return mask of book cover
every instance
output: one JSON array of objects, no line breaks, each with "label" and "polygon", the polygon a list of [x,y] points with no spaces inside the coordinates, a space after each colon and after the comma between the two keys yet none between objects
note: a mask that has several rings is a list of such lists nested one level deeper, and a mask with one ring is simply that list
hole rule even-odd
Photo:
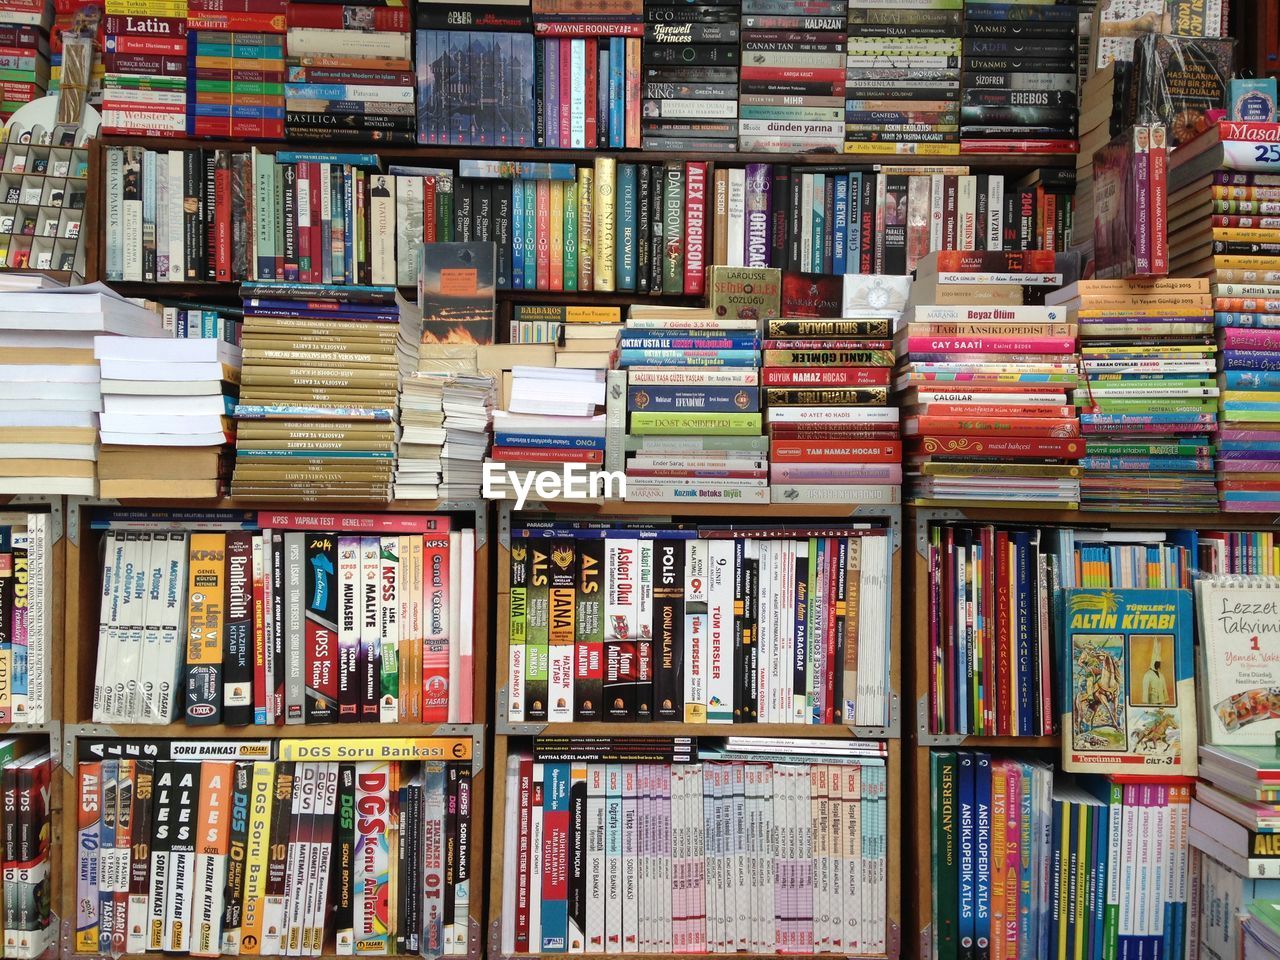
[{"label": "book cover", "polygon": [[1192,604],[1190,591],[1077,589],[1066,592],[1063,608],[1063,701],[1063,768],[1069,772],[1192,776],[1196,769],[1195,684],[1192,663]]},{"label": "book cover", "polygon": [[495,335],[496,298],[495,293],[496,247],[492,242],[425,244],[422,249],[419,288],[419,306],[422,312],[422,342],[437,344],[456,343],[493,344]]},{"label": "book cover", "polygon": [[1206,686],[1201,717],[1205,742],[1219,745],[1274,744],[1280,729],[1280,666],[1271,652],[1278,629],[1276,611],[1280,609],[1280,581],[1268,577],[1241,576],[1198,580],[1196,587],[1202,681]]}]

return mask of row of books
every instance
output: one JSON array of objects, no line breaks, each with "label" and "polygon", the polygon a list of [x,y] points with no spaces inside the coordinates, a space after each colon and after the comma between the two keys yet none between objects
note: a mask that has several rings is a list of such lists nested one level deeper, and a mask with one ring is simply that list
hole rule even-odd
[{"label": "row of books", "polygon": [[1055,958],[1146,955],[1182,957],[1187,936],[1189,803],[1192,787],[1179,781],[1092,778],[1056,779],[1052,768],[1039,761],[965,751],[930,754],[934,923],[937,929],[934,956],[950,959],[988,950]]},{"label": "row of books", "polygon": [[773,267],[804,274],[908,274],[930,250],[1065,250],[1071,235],[1070,184],[1044,170],[1007,185],[1000,174],[970,174],[966,166],[942,167],[930,175],[899,166],[870,171],[763,164],[713,168],[707,160],[628,164],[600,157],[590,166],[462,160],[456,170],[390,165],[383,174],[377,155],[196,149],[160,151],[109,145],[105,160],[107,280],[150,282],[257,280],[415,285],[418,249],[424,242],[495,242],[497,288],[701,295],[706,265]]},{"label": "row of books", "polygon": [[884,756],[879,744],[829,741],[780,742],[759,738],[689,742],[536,738],[530,751],[513,754],[504,773],[510,806],[506,820],[506,848],[515,858],[503,876],[502,949],[509,954],[561,952],[702,954],[723,952],[880,955],[886,951],[887,846],[889,797]]},{"label": "row of books", "polygon": [[4,957],[31,960],[44,956],[58,940],[58,926],[50,894],[53,871],[57,869],[51,844],[53,807],[52,792],[57,770],[49,750],[32,740],[8,738],[0,741],[0,788],[3,792],[2,812],[3,839],[0,843],[3,859],[4,904],[3,915]]},{"label": "row of books", "polygon": [[888,531],[863,524],[819,530],[680,528],[645,530],[618,525],[605,529],[561,525],[514,530],[509,571],[509,721],[671,721],[691,723],[770,723],[886,725],[888,717],[893,545]]},{"label": "row of books", "polygon": [[95,520],[104,528],[97,666],[93,699],[94,722],[173,723],[180,717],[191,726],[360,722],[469,723],[473,716],[474,530],[452,530],[448,516],[329,517],[333,525],[318,529],[316,517],[282,514],[205,516],[195,533],[164,515],[143,513]]},{"label": "row of books", "polygon": [[52,516],[46,512],[0,511],[0,723],[43,724],[52,720],[52,676],[55,671],[53,640],[55,614],[51,595],[57,574],[53,568],[54,529]]},{"label": "row of books", "polygon": [[473,794],[470,739],[418,739],[245,742],[78,740],[76,763],[77,854],[74,950],[110,956],[162,951],[197,956],[239,955],[288,956],[353,955],[358,951],[438,957],[467,954],[470,936]]}]

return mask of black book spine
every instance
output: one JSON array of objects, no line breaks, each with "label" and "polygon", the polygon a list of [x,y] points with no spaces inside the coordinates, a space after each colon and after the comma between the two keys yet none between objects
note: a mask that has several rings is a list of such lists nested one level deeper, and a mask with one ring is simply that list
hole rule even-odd
[{"label": "black book spine", "polygon": [[1037,204],[1035,190],[1024,190],[1019,193],[1019,232],[1020,250],[1032,250],[1036,247],[1035,239],[1037,235],[1037,223],[1036,212]]},{"label": "black book spine", "polygon": [[744,667],[745,675],[743,679],[744,692],[743,721],[758,722],[758,705],[759,691],[757,683],[757,670],[759,654],[757,604],[759,593],[759,561],[755,558],[744,558],[744,579],[743,629]]},{"label": "black book spine", "polygon": [[787,227],[787,263],[785,269],[792,272],[800,271],[801,257],[800,215],[802,211],[802,202],[803,174],[797,169],[790,178],[790,193],[789,206],[795,215]]},{"label": "black book spine", "polygon": [[662,289],[662,273],[665,253],[664,202],[665,180],[660,166],[650,164],[650,174],[651,180],[649,222],[650,229],[649,246],[649,289],[651,293],[660,293]]},{"label": "black book spine", "polygon": [[498,181],[494,186],[493,215],[493,239],[496,244],[496,286],[500,289],[510,289],[512,285],[512,219],[513,185],[506,179]]},{"label": "black book spine", "polygon": [[534,132],[536,147],[546,147],[547,104],[542,93],[544,89],[546,66],[545,62],[547,41],[539,38],[534,41],[534,52],[533,95],[535,111],[534,116]]},{"label": "black book spine", "polygon": [[733,628],[733,685],[734,693],[733,714],[735,723],[744,722],[747,718],[744,712],[747,699],[747,693],[744,675],[746,668],[746,640],[744,636],[745,618],[744,614],[745,542],[741,540],[734,540],[734,564],[733,577],[734,599],[732,624]]},{"label": "black book spine", "polygon": [[825,227],[824,231],[820,272],[828,274],[833,270],[833,252],[834,198],[835,176],[829,174],[824,181],[824,193],[823,202]]},{"label": "black book spine", "polygon": [[473,206],[473,187],[470,180],[461,178],[455,179],[454,234],[454,240],[458,242],[469,242],[474,239]]},{"label": "black book spine", "polygon": [[609,149],[609,98],[607,94],[609,86],[609,72],[607,64],[608,39],[597,39],[596,44],[596,52],[598,68],[597,73],[597,149]]},{"label": "black book spine", "polygon": [[588,786],[586,777],[571,779],[569,796],[570,824],[568,862],[569,866],[568,905],[569,928],[572,935],[582,936],[586,929],[587,878],[586,873],[587,819],[587,802]]},{"label": "black book spine", "polygon": [[200,193],[201,199],[201,218],[200,243],[202,274],[201,279],[207,282],[217,281],[215,258],[213,252],[216,248],[216,205],[217,153],[212,150],[201,151],[203,175],[203,188]]},{"label": "black book spine", "polygon": [[444,902],[442,914],[446,924],[450,923],[454,915],[455,893],[455,885],[458,871],[458,817],[459,781],[462,773],[458,764],[448,763],[446,771],[445,826],[445,853],[443,898]]},{"label": "black book spine", "polygon": [[874,273],[874,238],[879,228],[877,221],[875,199],[878,173],[864,173],[862,179],[861,212],[861,222],[859,226],[862,233],[860,272],[864,274]]},{"label": "black book spine", "polygon": [[[465,765],[457,764],[459,771],[456,855],[457,865],[456,869],[455,890],[471,884],[471,857],[472,803],[472,783],[469,769]],[[461,922],[462,933],[470,946],[469,927],[469,917]],[[469,905],[478,901],[469,898]],[[458,919],[455,914],[455,925]]]},{"label": "black book spine", "polygon": [[245,873],[245,861],[247,848],[250,793],[253,761],[238,761],[234,768],[226,883],[224,889],[223,932],[238,931],[241,927]]},{"label": "black book spine", "polygon": [[636,227],[635,232],[636,280],[638,293],[648,293],[650,289],[650,237],[651,221],[650,217],[651,165],[642,163],[636,165],[637,184],[636,189]]},{"label": "black book spine", "polygon": [[282,189],[283,255],[284,279],[288,282],[297,282],[299,269],[298,254],[297,217],[297,164],[284,163],[280,165]]},{"label": "black book spine", "polygon": [[[183,211],[183,230],[184,274],[186,281],[197,281],[203,279],[200,265],[197,239],[199,235],[199,203],[198,199],[199,181],[198,174],[203,168],[200,158],[200,150],[183,150],[183,172],[184,182],[182,186],[184,196]],[[273,276],[261,279],[276,279]]]},{"label": "black book spine", "polygon": [[602,719],[602,658],[607,627],[604,614],[605,542],[601,539],[585,539],[577,542],[578,556],[575,627],[575,721],[597,721]]},{"label": "black book spine", "polygon": [[989,194],[989,174],[978,174],[976,187],[975,238],[975,250],[987,250],[987,233]]},{"label": "black book spine", "polygon": [[834,646],[834,662],[828,669],[832,679],[831,699],[834,722],[839,723],[843,722],[843,668],[846,644],[845,629],[849,616],[846,612],[847,592],[846,588],[848,544],[846,540],[837,538],[830,541],[836,548],[836,584]]},{"label": "black book spine", "polygon": [[344,763],[339,765],[336,805],[336,824],[333,855],[331,901],[333,905],[333,921],[336,930],[352,930],[354,926],[354,891],[353,882],[355,878],[355,763]]},{"label": "black book spine", "polygon": [[653,633],[656,644],[653,709],[655,720],[683,721],[683,659],[685,542],[675,540],[658,540],[654,547],[654,618]]},{"label": "black book spine", "polygon": [[279,531],[272,531],[271,550],[272,603],[274,676],[273,681],[275,690],[274,705],[274,723],[281,724],[285,723],[284,706],[287,668],[285,647],[288,626],[285,620],[285,583],[283,534]]},{"label": "black book spine", "polygon": [[772,204],[769,237],[770,244],[769,265],[775,268],[785,268],[787,261],[787,241],[791,210],[791,168],[784,164],[777,164],[773,166],[771,196]]},{"label": "black book spine", "polygon": [[479,180],[473,186],[472,234],[474,239],[481,242],[490,242],[493,238],[493,184],[486,180]]},{"label": "black book spine", "polygon": [[247,532],[234,532],[227,535],[227,585],[226,640],[223,657],[223,720],[227,725],[242,726],[251,724],[253,716],[253,634],[252,536]]}]

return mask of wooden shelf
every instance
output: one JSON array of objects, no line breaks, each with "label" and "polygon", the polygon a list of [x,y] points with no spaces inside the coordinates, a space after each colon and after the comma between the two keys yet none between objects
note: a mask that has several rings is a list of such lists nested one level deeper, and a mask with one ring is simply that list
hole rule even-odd
[{"label": "wooden shelf", "polygon": [[[838,724],[824,725],[762,723],[715,724],[709,723],[695,724],[663,721],[542,723],[537,721],[527,721],[516,726],[538,727],[536,736],[585,737],[636,737],[647,736],[670,737],[704,737],[749,736],[826,739],[874,739],[858,737],[848,726]],[[531,734],[510,733],[506,736],[518,736]],[[499,733],[504,725],[498,722]]]},{"label": "wooden shelf", "polygon": [[302,513],[369,513],[432,514],[446,512],[485,512],[484,500],[464,501],[349,501],[331,504],[299,503],[284,500],[264,502],[246,502],[230,497],[203,500],[195,499],[158,500],[153,498],[121,499],[106,501],[85,501],[84,506],[98,506],[108,509],[143,509],[197,511],[225,510],[236,511],[286,511]]},{"label": "wooden shelf", "polygon": [[957,738],[947,734],[933,735],[920,734],[921,739],[927,736],[935,736],[947,742],[938,744],[918,742],[918,746],[930,750],[977,749],[1050,749],[1057,750],[1060,746],[1060,739],[1057,735],[1039,736],[990,736],[968,735]]},{"label": "wooden shelf", "polygon": [[832,166],[869,168],[878,164],[902,166],[966,165],[975,170],[1028,170],[1044,167],[1075,167],[1076,154],[965,154],[949,156],[900,155],[894,153],[874,154],[814,153],[798,154],[741,152],[705,153],[629,150],[571,150],[505,146],[499,147],[439,145],[393,146],[370,141],[348,142],[333,140],[314,142],[258,142],[232,140],[144,137],[109,135],[100,139],[103,146],[125,145],[140,146],[153,150],[185,149],[194,147],[247,151],[253,148],[265,153],[290,152],[373,153],[387,161],[446,162],[462,159],[487,159],[532,162],[588,162],[598,156],[613,157],[626,162],[652,162],[707,159],[718,165],[739,165],[751,163],[776,163],[794,166]]},{"label": "wooden shelf", "polygon": [[386,724],[370,722],[348,723],[234,726],[221,723],[194,727],[179,721],[169,724],[108,723],[92,725],[92,737],[96,739],[112,738],[133,739],[205,739],[266,740],[297,739],[337,739],[346,740],[381,737],[396,738],[419,738],[439,736],[457,736],[456,729],[482,724],[428,724],[413,722]]}]

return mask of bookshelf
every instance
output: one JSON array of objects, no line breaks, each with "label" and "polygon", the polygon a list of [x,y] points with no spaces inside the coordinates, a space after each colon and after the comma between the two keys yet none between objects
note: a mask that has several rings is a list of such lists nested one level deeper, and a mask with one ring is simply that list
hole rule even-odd
[{"label": "bookshelf", "polygon": [[[542,501],[517,514],[568,519],[714,522],[732,519],[746,525],[775,523],[789,519],[819,523],[856,519],[878,521],[893,532],[890,650],[889,725],[875,728],[841,724],[821,725],[760,723],[744,724],[695,724],[664,722],[624,722],[516,723],[507,720],[509,563],[512,519],[517,515],[509,501],[496,504],[495,582],[496,628],[491,662],[494,675],[493,717],[491,847],[493,864],[514,864],[514,851],[505,851],[502,827],[508,817],[505,772],[514,741],[536,736],[681,737],[740,735],[744,736],[883,739],[887,744],[888,823],[887,828],[887,948],[885,954],[869,955],[867,960],[895,958],[902,955],[902,908],[901,887],[903,818],[908,807],[902,798],[901,687],[902,635],[900,618],[903,562],[901,508],[876,505],[837,504],[817,505],[706,505],[620,502]],[[488,960],[515,960],[540,954],[506,954],[501,950],[503,870],[492,869],[489,878]],[[640,954],[641,960],[671,960],[672,954]]]},{"label": "bookshelf", "polygon": [[491,548],[487,505],[480,501],[429,501],[392,504],[344,505],[338,512],[449,513],[456,521],[475,526],[477,547],[474,592],[473,724],[375,723],[305,724],[282,726],[189,726],[182,722],[167,724],[94,724],[92,717],[92,691],[98,643],[100,552],[103,531],[90,527],[94,511],[117,508],[258,510],[262,509],[299,510],[300,504],[244,504],[231,499],[204,502],[142,501],[108,501],[71,497],[65,501],[66,535],[59,565],[66,575],[57,579],[65,586],[64,618],[55,637],[63,643],[64,684],[59,709],[63,722],[56,731],[63,768],[54,832],[60,869],[53,872],[69,884],[54,894],[55,910],[63,917],[61,957],[96,957],[92,954],[74,953],[75,884],[77,861],[76,761],[78,741],[87,738],[161,738],[255,740],[448,736],[472,739],[471,882],[469,956],[477,960],[482,954],[484,869],[489,860],[486,839],[490,833],[484,705],[490,697],[488,658],[489,654]]},{"label": "bookshelf", "polygon": [[987,749],[1043,752],[1057,763],[1060,740],[1057,735],[1034,737],[939,735],[927,732],[928,691],[925,668],[928,661],[928,553],[930,525],[945,521],[1015,524],[1124,530],[1245,530],[1274,528],[1280,521],[1274,514],[1213,513],[1176,516],[1153,514],[1019,508],[920,508],[907,506],[905,521],[913,547],[903,590],[912,597],[910,638],[906,645],[907,696],[916,712],[906,737],[905,817],[910,825],[904,856],[916,882],[905,884],[901,892],[907,915],[907,928],[921,960],[929,960],[933,950],[932,884],[930,752],[935,749]]}]

